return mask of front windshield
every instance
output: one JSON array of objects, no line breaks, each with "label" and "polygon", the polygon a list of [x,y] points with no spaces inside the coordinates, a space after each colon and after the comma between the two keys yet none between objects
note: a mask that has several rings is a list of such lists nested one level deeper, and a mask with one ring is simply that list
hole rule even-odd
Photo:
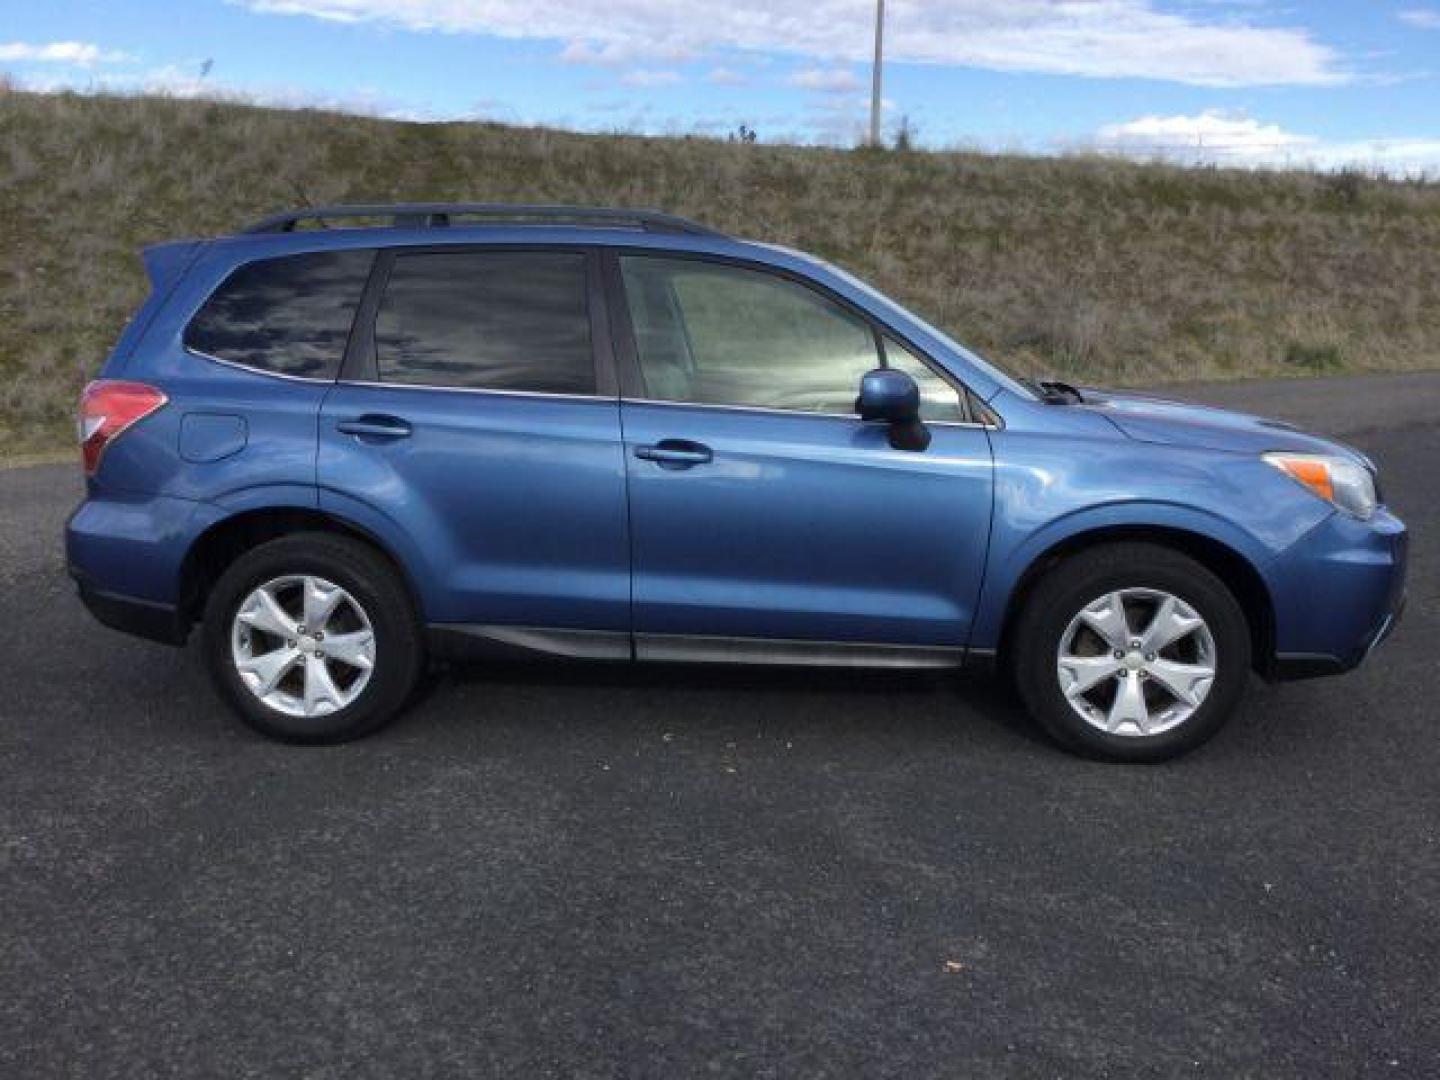
[{"label": "front windshield", "polygon": [[866,295],[878,306],[895,316],[909,320],[992,377],[1006,389],[1025,398],[1034,399],[1038,396],[1033,387],[996,364],[980,356],[913,312],[905,308],[861,279],[841,268],[812,256],[805,256]]}]

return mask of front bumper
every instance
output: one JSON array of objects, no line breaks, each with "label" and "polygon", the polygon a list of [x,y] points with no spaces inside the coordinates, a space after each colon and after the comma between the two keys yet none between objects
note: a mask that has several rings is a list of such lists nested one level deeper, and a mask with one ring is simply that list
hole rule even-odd
[{"label": "front bumper", "polygon": [[1354,669],[1366,660],[1372,652],[1391,636],[1401,620],[1406,604],[1406,596],[1402,594],[1394,611],[1384,616],[1377,631],[1365,646],[1345,657],[1321,654],[1317,655],[1277,653],[1267,676],[1277,681],[1289,681],[1338,675]]},{"label": "front bumper", "polygon": [[1357,667],[1394,632],[1404,610],[1409,537],[1402,522],[1382,508],[1368,523],[1338,513],[1320,525],[1267,567],[1275,608],[1275,652],[1267,675],[1278,680],[1339,674]]}]

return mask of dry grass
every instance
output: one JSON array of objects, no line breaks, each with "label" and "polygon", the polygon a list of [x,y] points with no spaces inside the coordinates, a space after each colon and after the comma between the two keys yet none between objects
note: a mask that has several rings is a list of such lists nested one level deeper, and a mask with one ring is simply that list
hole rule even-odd
[{"label": "dry grass", "polygon": [[661,207],[743,235],[809,249],[853,270],[969,343],[1013,365],[1082,380],[1143,382],[1320,371],[1440,367],[1440,186],[1347,175],[1201,170],[1094,159],[830,150],[626,136],[594,136],[477,123],[418,125],[307,111],[278,111],[217,102],[27,94],[0,88],[0,438],[14,449],[45,444],[69,422],[75,392],[96,367],[146,290],[137,249],[157,240],[225,232],[272,211],[306,203],[407,200],[549,201]]}]

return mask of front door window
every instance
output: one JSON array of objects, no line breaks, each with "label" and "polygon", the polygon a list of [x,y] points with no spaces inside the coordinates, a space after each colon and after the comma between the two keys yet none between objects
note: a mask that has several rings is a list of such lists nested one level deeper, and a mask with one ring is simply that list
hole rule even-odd
[{"label": "front door window", "polygon": [[882,365],[875,335],[867,323],[812,289],[779,275],[717,263],[649,256],[625,256],[621,261],[646,395],[656,400],[852,415],[861,375]]}]

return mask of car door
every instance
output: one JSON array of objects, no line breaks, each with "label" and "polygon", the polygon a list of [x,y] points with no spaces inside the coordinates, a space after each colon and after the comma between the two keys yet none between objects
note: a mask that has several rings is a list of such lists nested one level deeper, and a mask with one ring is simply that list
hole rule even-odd
[{"label": "car door", "polygon": [[[958,387],[895,336],[813,284],[751,264],[637,251],[612,255],[608,275],[624,396],[622,410],[630,509],[636,651],[641,658],[737,658],[942,664],[955,661],[967,638],[983,572],[992,503],[992,460],[985,428],[970,421]],[[853,411],[861,374],[886,363],[903,368],[919,380],[933,441],[923,453],[893,449],[886,426],[861,422]]]},{"label": "car door", "polygon": [[582,250],[443,246],[382,251],[360,311],[341,377],[321,408],[319,470],[321,504],[378,533],[406,561],[431,623],[460,625],[488,637],[492,628],[577,629],[608,632],[576,652],[629,657],[629,557],[623,459],[608,330],[596,257]]}]

